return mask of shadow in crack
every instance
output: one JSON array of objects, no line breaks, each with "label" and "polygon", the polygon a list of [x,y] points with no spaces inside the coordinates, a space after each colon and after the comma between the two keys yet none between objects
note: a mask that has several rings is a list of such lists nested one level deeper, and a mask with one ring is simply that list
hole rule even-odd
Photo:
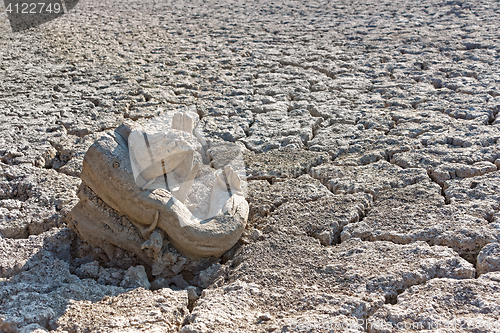
[{"label": "shadow in crack", "polygon": [[[139,325],[147,331],[160,327],[177,328],[189,313],[189,304],[193,305],[201,291],[200,287],[192,286],[208,284],[210,272],[217,273],[218,266],[199,274],[211,266],[207,263],[197,267],[198,271],[189,271],[190,266],[186,264],[168,268],[169,275],[175,267],[178,271],[173,277],[161,276],[153,280],[151,268],[132,255],[118,249],[112,261],[108,260],[104,251],[89,246],[82,242],[74,232],[66,228],[52,230],[24,239],[0,238],[0,332],[8,333],[21,331],[29,325],[29,331],[38,328],[53,330],[59,328],[72,333],[84,328],[90,331],[111,328],[118,332]],[[153,321],[148,320],[153,313],[155,317]],[[143,289],[144,284],[152,290]],[[149,281],[153,281],[150,288]]]},{"label": "shadow in crack", "polygon": [[96,302],[107,296],[115,296],[127,292],[127,289],[115,286],[101,284],[92,279],[82,279],[71,273],[71,246],[75,236],[69,229],[55,229],[41,235],[32,236],[27,239],[14,239],[6,238],[0,239],[0,309],[0,332],[18,332],[22,327],[32,324],[36,324],[47,329],[55,329],[58,318],[65,313],[69,303],[73,301],[87,301]]}]

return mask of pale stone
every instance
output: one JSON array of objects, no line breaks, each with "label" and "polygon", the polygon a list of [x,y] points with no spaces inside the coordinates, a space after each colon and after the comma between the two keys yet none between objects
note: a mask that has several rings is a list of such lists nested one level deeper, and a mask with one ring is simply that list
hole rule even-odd
[{"label": "pale stone", "polygon": [[[69,217],[72,227],[91,244],[105,249],[114,246],[132,251],[146,262],[151,262],[143,252],[142,244],[130,230],[121,232],[119,228],[102,229],[98,233],[93,225],[104,219],[108,225],[114,225],[118,227],[116,219],[109,217],[114,214],[105,213],[107,205],[121,215],[125,215],[136,228],[141,237],[147,241],[156,227],[167,233],[170,242],[182,253],[193,258],[220,256],[234,245],[240,236],[245,226],[248,214],[248,204],[244,198],[245,180],[228,165],[217,171],[204,165],[205,174],[216,174],[213,178],[196,177],[198,173],[198,163],[202,161],[193,157],[200,154],[201,145],[193,135],[183,131],[168,129],[166,133],[153,134],[154,140],[145,141],[143,132],[134,125],[122,125],[113,133],[105,135],[90,147],[85,157],[81,176],[84,184],[80,190],[80,203],[74,208]],[[153,253],[154,270],[157,274],[164,265],[160,256]],[[192,190],[201,190],[200,184],[209,189],[210,196],[191,195]],[[104,202],[104,206],[98,207],[88,200],[95,195]],[[135,157],[129,160],[129,146]],[[149,147],[157,156],[147,153]],[[198,210],[199,206],[209,210]],[[163,176],[156,178],[157,173]]]}]

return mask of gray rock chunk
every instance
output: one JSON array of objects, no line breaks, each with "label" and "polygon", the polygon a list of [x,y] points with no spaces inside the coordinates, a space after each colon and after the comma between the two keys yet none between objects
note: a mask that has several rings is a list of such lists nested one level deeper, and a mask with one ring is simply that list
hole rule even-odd
[{"label": "gray rock chunk", "polygon": [[168,288],[164,288],[153,292],[139,288],[114,296],[106,297],[95,303],[85,300],[78,300],[71,303],[65,312],[57,321],[58,326],[56,332],[94,331],[116,332],[177,332],[185,317],[189,312],[187,308],[188,299],[186,291],[174,291]]},{"label": "gray rock chunk", "polygon": [[363,124],[358,125],[341,123],[335,123],[327,127],[320,127],[316,130],[314,138],[308,142],[309,149],[316,151],[327,151],[333,158],[347,152],[359,152],[359,150],[367,150],[362,146],[367,146],[379,139],[382,139],[384,135],[383,133],[372,128],[365,130]]},{"label": "gray rock chunk", "polygon": [[140,266],[131,267],[127,270],[123,279],[120,285],[121,287],[130,288],[138,288],[143,287],[141,288],[150,289],[151,285],[148,279],[144,266],[138,265]]},{"label": "gray rock chunk", "polygon": [[175,284],[176,287],[180,289],[184,289],[190,286],[189,285],[189,284],[180,273],[172,278],[172,283]]},{"label": "gray rock chunk", "polygon": [[32,236],[27,239],[17,240],[5,238],[0,238],[0,277],[4,278],[9,277],[21,271],[29,260],[43,248],[43,239],[35,236]]},{"label": "gray rock chunk", "polygon": [[422,285],[412,286],[397,297],[397,304],[392,305],[387,304],[373,314],[370,318],[371,328],[368,332],[397,332],[406,327],[410,331],[417,331],[421,330],[459,332],[494,331],[500,324],[497,314],[500,310],[500,283],[488,279],[486,274],[477,279],[460,280],[444,278],[434,279]]},{"label": "gray rock chunk", "polygon": [[354,125],[360,120],[362,116],[361,112],[352,112],[339,105],[339,101],[337,100],[328,99],[323,103],[316,105],[312,105],[310,112],[313,116],[322,117],[328,120],[329,124],[345,124]]},{"label": "gray rock chunk", "polygon": [[44,167],[53,169],[73,177],[79,177],[81,172],[83,159],[86,151],[94,141],[104,134],[101,131],[96,133],[92,133],[83,138],[71,135],[64,135],[59,138],[55,138],[51,140],[51,144],[48,150],[42,154],[41,159],[45,161]]},{"label": "gray rock chunk", "polygon": [[363,217],[370,206],[372,201],[371,195],[363,193],[348,195],[333,195],[321,197],[317,200],[303,203],[292,202],[288,202],[280,206],[267,217],[261,223],[258,227],[268,232],[279,233],[284,233],[292,235],[307,235],[318,239],[322,245],[330,245],[336,243],[340,243],[340,233],[347,224],[357,222]]},{"label": "gray rock chunk", "polygon": [[[364,126],[362,125],[358,126],[353,123],[343,123],[335,123],[328,127],[324,128],[319,128],[316,132],[314,139],[309,142],[309,148],[315,150],[321,150],[328,151],[339,145],[339,143],[347,143],[351,140],[359,139],[361,137],[366,136],[367,133],[363,132]],[[368,134],[375,135],[380,135],[380,133],[372,132]]]},{"label": "gray rock chunk", "polygon": [[322,117],[328,120],[329,124],[347,124],[354,125],[360,120],[362,115],[361,112],[349,112],[352,110],[347,110],[342,106],[340,105],[340,101],[332,98],[327,98],[325,102],[316,104],[310,104],[309,111],[313,116],[318,117]]},{"label": "gray rock chunk", "polygon": [[[484,147],[488,147],[495,146],[500,137],[500,136],[497,126],[479,126],[476,124],[468,122],[460,122],[448,127],[445,131],[430,131],[421,136],[422,142],[429,146],[449,145],[452,148],[465,148],[469,147],[478,150]],[[485,121],[489,121],[487,117]]]},{"label": "gray rock chunk", "polygon": [[78,276],[82,278],[86,278],[97,279],[99,276],[99,265],[98,261],[95,261],[88,263],[81,266],[77,268],[75,272]]},{"label": "gray rock chunk", "polygon": [[122,281],[125,274],[125,271],[121,269],[115,268],[109,268],[99,267],[98,275],[97,278],[97,282],[101,284],[119,286]]},{"label": "gray rock chunk", "polygon": [[252,112],[257,114],[262,113],[266,113],[276,111],[281,112],[285,112],[289,111],[290,108],[289,103],[282,101],[275,102],[277,101],[272,97],[266,97],[262,100],[263,104],[261,105],[256,105],[252,108]]},{"label": "gray rock chunk", "polygon": [[492,243],[488,244],[481,249],[477,258],[477,271],[478,275],[483,274],[490,272],[500,271],[500,245],[497,241],[496,243]]},{"label": "gray rock chunk", "polygon": [[362,117],[357,123],[358,125],[361,124],[365,130],[372,129],[388,134],[390,130],[394,127],[394,121],[392,116],[384,112],[380,112],[380,110],[375,109],[367,109],[362,111]]},{"label": "gray rock chunk", "polygon": [[218,263],[214,263],[213,265],[204,270],[200,272],[199,277],[199,284],[201,288],[206,288],[212,284],[222,273],[221,266],[222,265]]},{"label": "gray rock chunk", "polygon": [[403,187],[391,189],[383,192],[378,196],[374,206],[380,206],[399,207],[402,205],[410,206],[424,203],[430,207],[434,206],[437,207],[445,206],[445,199],[442,195],[442,190],[440,186],[432,182],[421,182]]},{"label": "gray rock chunk", "polygon": [[363,166],[348,166],[322,165],[312,168],[310,174],[315,178],[320,179],[334,194],[341,194],[363,192],[370,193],[376,197],[380,192],[393,188],[400,188],[420,182],[429,181],[426,171],[424,169],[414,168],[403,169],[384,160]]}]

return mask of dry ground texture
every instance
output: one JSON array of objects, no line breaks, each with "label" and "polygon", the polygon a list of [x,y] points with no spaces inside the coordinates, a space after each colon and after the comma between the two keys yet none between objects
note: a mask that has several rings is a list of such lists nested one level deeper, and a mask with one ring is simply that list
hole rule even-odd
[{"label": "dry ground texture", "polygon": [[[25,32],[12,33],[3,9],[0,18],[0,332],[373,332],[500,332],[500,116],[500,1],[490,0],[454,1],[440,0],[236,1],[82,0],[70,14]],[[127,252],[117,252],[115,260],[107,261],[102,249],[89,247],[66,227],[65,216],[76,203],[82,159],[88,147],[101,135],[129,119],[140,122],[185,105],[195,106],[210,144],[225,141],[244,143],[249,179],[250,217],[246,232],[236,246],[210,267],[188,267],[181,255],[172,259],[174,277],[154,280]]]}]

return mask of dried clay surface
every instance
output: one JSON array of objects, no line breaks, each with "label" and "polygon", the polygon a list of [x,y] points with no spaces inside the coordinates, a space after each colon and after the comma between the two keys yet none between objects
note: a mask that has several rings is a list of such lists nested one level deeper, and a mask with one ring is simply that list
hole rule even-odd
[{"label": "dried clay surface", "polygon": [[[500,2],[483,0],[461,1],[424,0],[334,1],[182,1],[81,0],[70,12],[37,28],[12,33],[5,8],[0,6],[0,332],[323,332],[500,332],[500,42]],[[135,182],[86,184],[85,155],[94,142],[110,142],[120,125],[143,126],[160,117],[170,117],[184,108],[194,112],[210,168],[225,164],[224,143],[238,148],[246,165],[248,218],[229,251],[206,258],[189,257],[190,245],[177,242],[162,230],[148,230],[122,214],[127,206],[109,205],[99,195],[119,185],[137,190]],[[87,223],[75,227],[71,212],[85,215]],[[124,166],[99,159],[94,168],[103,163],[122,171]],[[155,211],[145,210],[142,219],[155,221]],[[101,235],[86,243],[84,234]]]}]

